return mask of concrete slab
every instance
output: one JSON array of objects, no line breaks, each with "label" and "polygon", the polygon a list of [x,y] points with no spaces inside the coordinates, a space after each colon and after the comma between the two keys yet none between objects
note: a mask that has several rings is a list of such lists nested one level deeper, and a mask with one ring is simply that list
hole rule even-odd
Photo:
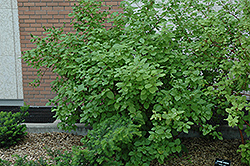
[{"label": "concrete slab", "polygon": [[[83,135],[83,136],[87,135],[88,130],[92,129],[91,128],[90,126],[86,126],[83,124],[75,124],[77,125],[77,129],[78,130],[69,132],[67,131],[59,130],[57,126],[57,124],[61,121],[57,120],[53,123],[24,123],[27,127],[27,132],[33,133],[37,133],[56,132],[63,132],[72,133],[78,135]],[[240,139],[240,136],[238,128],[232,128],[226,125],[225,125],[218,128],[218,131],[222,133],[224,139]],[[194,130],[190,130],[188,134],[183,133],[179,135],[181,136],[179,137],[200,137],[200,133]],[[244,138],[247,138],[247,136],[243,131],[243,134]]]},{"label": "concrete slab", "polygon": [[26,131],[30,133],[38,133],[55,132],[63,132],[70,133],[78,135],[87,135],[87,133],[90,128],[89,126],[85,126],[84,124],[76,124],[77,128],[76,131],[66,131],[58,129],[57,124],[61,121],[57,120],[53,123],[23,123],[26,124],[27,129]]}]

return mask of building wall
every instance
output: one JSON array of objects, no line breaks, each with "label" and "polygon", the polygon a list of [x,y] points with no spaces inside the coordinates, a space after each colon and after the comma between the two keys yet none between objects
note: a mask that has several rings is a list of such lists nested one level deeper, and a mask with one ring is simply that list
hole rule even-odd
[{"label": "building wall", "polygon": [[21,72],[21,61],[19,58],[21,57],[20,46],[19,30],[18,19],[18,8],[16,0],[0,0],[0,60],[0,106],[12,105],[22,105],[23,101],[22,75]]},{"label": "building wall", "polygon": [[[20,29],[20,33],[21,51],[29,50],[35,47],[33,46],[30,41],[31,38],[29,34],[40,36],[44,33],[43,26],[48,27],[54,26],[59,29],[65,21],[66,23],[65,31],[72,31],[72,29],[69,24],[70,24],[71,20],[68,16],[77,0],[24,0],[18,0],[18,9]],[[43,106],[47,103],[49,98],[50,99],[56,95],[51,92],[50,83],[54,80],[56,76],[52,73],[47,71],[43,77],[40,87],[34,88],[28,84],[36,77],[36,70],[29,67],[22,61],[23,86],[24,98],[24,102],[33,106]],[[106,5],[113,5],[111,10],[117,11],[121,0],[107,0],[103,3]]]}]

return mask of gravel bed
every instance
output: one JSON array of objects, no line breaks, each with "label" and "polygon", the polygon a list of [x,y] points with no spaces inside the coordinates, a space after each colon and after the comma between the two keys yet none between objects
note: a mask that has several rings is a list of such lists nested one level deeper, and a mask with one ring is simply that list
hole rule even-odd
[{"label": "gravel bed", "polygon": [[16,154],[22,157],[26,156],[27,155],[26,159],[29,160],[38,160],[41,156],[45,159],[49,159],[46,148],[53,150],[64,150],[71,151],[73,145],[74,146],[78,146],[82,145],[80,141],[83,136],[74,135],[74,134],[51,132],[53,133],[40,133],[42,134],[29,133],[24,137],[23,141],[19,142],[17,145],[13,146],[8,149],[2,148],[0,148],[0,158],[3,159],[10,161],[13,163],[14,162],[16,157],[11,156],[15,154]]},{"label": "gravel bed", "polygon": [[163,165],[172,166],[214,166],[216,158],[232,161],[230,166],[248,166],[245,164],[241,163],[241,157],[240,153],[236,153],[238,148],[241,143],[241,139],[220,140],[207,139],[203,138],[181,138],[182,142],[186,147],[188,151],[188,153],[183,153],[183,155],[182,156],[178,158],[174,158],[170,159],[168,163]]},{"label": "gravel bed", "polygon": [[[231,160],[231,166],[247,166],[241,163],[240,158],[241,158],[240,154],[236,152],[241,142],[239,139],[227,140],[219,141],[221,140],[213,140],[202,138],[181,138],[182,142],[188,149],[188,153],[183,153],[181,157],[176,157],[172,156],[167,163],[163,164],[165,166],[214,166],[215,160],[217,158]],[[65,133],[53,133],[46,133],[40,134],[28,133],[25,137],[25,139],[18,144],[9,148],[9,149],[0,148],[0,158],[14,162],[16,158],[11,155],[17,154],[23,158],[26,154],[28,160],[36,160],[42,157],[48,160],[47,150],[44,148],[47,147],[48,149],[57,150],[55,149],[71,151],[72,146],[78,146],[82,145],[80,141],[83,136],[79,136],[71,134]],[[160,164],[152,163],[152,166],[160,166]]]}]

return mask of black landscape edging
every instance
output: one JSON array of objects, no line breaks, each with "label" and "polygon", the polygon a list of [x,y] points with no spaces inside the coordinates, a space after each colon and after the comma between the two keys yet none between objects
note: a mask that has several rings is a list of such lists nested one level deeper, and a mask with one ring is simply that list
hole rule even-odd
[{"label": "black landscape edging", "polygon": [[[30,106],[28,110],[29,115],[26,117],[25,118],[25,123],[52,123],[57,119],[53,117],[55,114],[55,112],[51,112],[52,107],[40,106]],[[2,111],[9,112],[11,111],[13,113],[20,112],[20,106],[0,106],[0,112]]]}]

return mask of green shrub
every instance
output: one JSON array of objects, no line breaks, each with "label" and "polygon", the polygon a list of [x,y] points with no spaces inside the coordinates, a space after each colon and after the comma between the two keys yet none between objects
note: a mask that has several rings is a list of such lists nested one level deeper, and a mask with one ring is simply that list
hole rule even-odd
[{"label": "green shrub", "polygon": [[246,164],[250,165],[250,141],[249,140],[245,143],[247,144],[242,144],[240,145],[238,150],[236,151],[239,152],[240,152],[242,157],[242,159],[241,157],[242,163],[246,163]]},{"label": "green shrub", "polygon": [[49,165],[46,160],[45,160],[42,158],[41,158],[36,161],[31,160],[29,161],[25,158],[28,156],[21,157],[17,155],[15,155],[16,158],[14,166],[49,166]]},{"label": "green shrub", "polygon": [[11,166],[11,162],[7,161],[9,160],[4,160],[0,158],[0,166]]},{"label": "green shrub", "polygon": [[29,161],[25,158],[28,156],[21,157],[17,155],[13,155],[16,157],[15,163],[13,164],[9,161],[8,160],[4,160],[0,159],[0,165],[3,166],[12,166],[10,165],[17,166],[48,166],[52,164],[48,164],[48,162],[42,158],[38,159],[40,160],[35,161],[31,160],[32,161]]},{"label": "green shrub", "polygon": [[26,107],[21,107],[21,112],[14,113],[10,112],[5,112],[1,111],[0,114],[0,147],[5,147],[7,148],[15,144],[22,139],[23,136],[27,134],[25,131],[26,129],[26,125],[24,124],[19,124],[24,122],[24,118],[28,115],[28,112],[26,112],[28,108],[28,106],[24,106]]},{"label": "green shrub", "polygon": [[[55,104],[56,117],[61,120],[59,127],[66,130],[75,129],[75,124],[77,120],[93,127],[84,140],[85,149],[78,151],[81,160],[92,165],[149,165],[151,161],[155,159],[162,163],[170,154],[179,153],[182,149],[181,143],[178,137],[179,133],[187,133],[192,125],[198,125],[203,135],[210,135],[214,138],[222,139],[221,134],[215,131],[216,127],[207,123],[214,115],[226,115],[229,126],[237,126],[242,129],[244,124],[250,120],[242,108],[250,109],[243,92],[249,90],[250,57],[249,53],[250,5],[248,0],[241,0],[233,2],[202,0],[198,3],[192,0],[168,0],[168,2],[160,2],[152,0],[138,0],[121,2],[124,13],[111,13],[107,11],[100,11],[101,3],[93,0],[81,0],[70,15],[74,18],[72,23],[75,33],[64,33],[63,28],[58,29],[52,28],[46,29],[44,37],[33,36],[32,42],[38,46],[34,49],[27,51],[23,57],[28,65],[38,69],[38,76],[44,75],[42,68],[47,68],[58,75],[57,79],[52,83],[52,89],[58,95],[47,104]],[[112,28],[103,27],[106,22],[112,22]],[[38,86],[42,76],[32,82]],[[216,4],[223,7],[213,10]],[[247,134],[250,134],[248,125]]]}]

